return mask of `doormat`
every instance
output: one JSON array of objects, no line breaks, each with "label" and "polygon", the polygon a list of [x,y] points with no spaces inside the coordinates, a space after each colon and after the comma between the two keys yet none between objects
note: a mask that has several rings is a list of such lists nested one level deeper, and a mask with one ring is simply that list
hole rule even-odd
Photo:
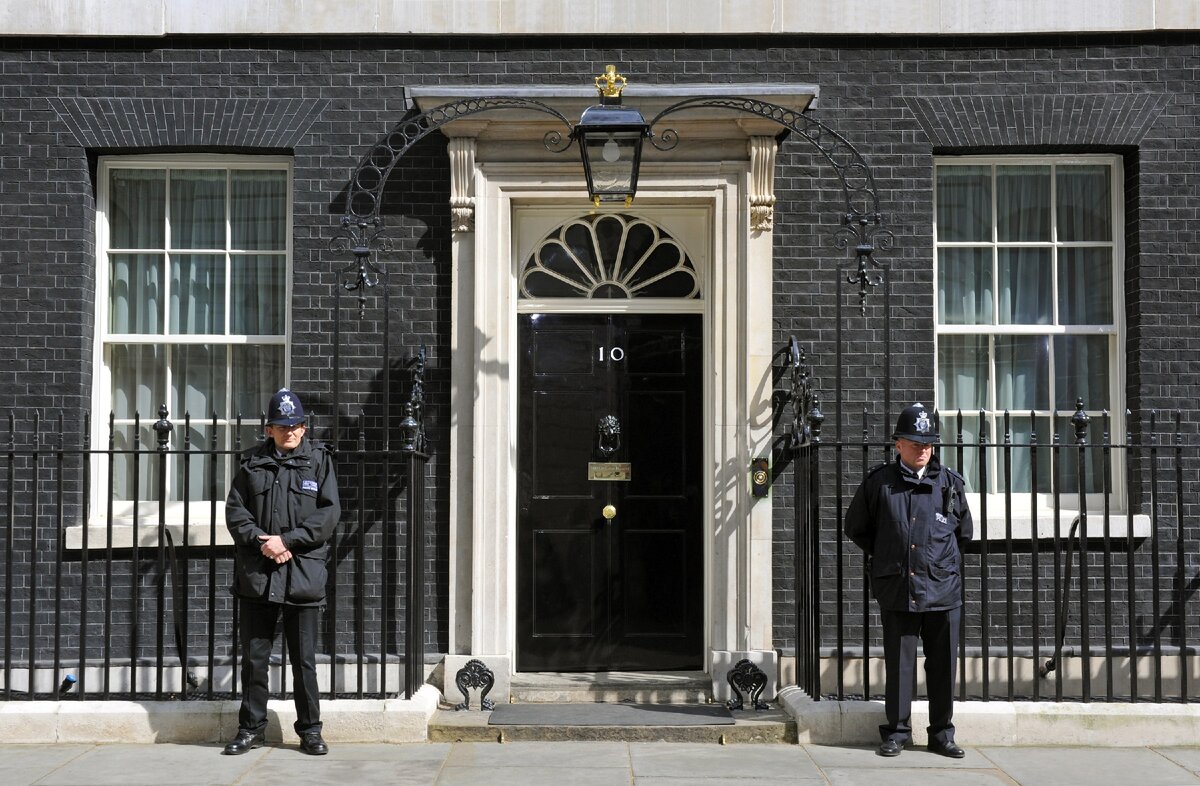
[{"label": "doormat", "polygon": [[572,703],[568,704],[499,704],[491,713],[488,725],[561,726],[687,726],[733,725],[735,721],[729,710],[723,705],[612,704],[608,703]]}]

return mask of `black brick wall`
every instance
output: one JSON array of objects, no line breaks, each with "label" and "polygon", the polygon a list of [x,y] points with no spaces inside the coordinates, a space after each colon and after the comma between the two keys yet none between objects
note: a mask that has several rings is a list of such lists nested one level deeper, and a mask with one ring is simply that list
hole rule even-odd
[{"label": "black brick wall", "polygon": [[[151,151],[291,152],[295,160],[292,378],[316,411],[331,411],[335,396],[331,341],[338,267],[328,250],[354,163],[406,112],[405,87],[443,83],[464,85],[585,84],[604,63],[617,63],[632,83],[751,82],[800,82],[820,85],[818,117],[847,137],[872,165],[895,246],[884,255],[891,268],[891,401],[931,398],[933,382],[931,183],[933,154],[1073,151],[1119,153],[1124,157],[1126,180],[1126,404],[1137,412],[1182,409],[1182,432],[1193,439],[1200,423],[1200,289],[1194,263],[1200,226],[1200,144],[1197,140],[1200,48],[1185,34],[955,38],[848,37],[392,38],[3,39],[0,49],[0,411],[18,414],[18,444],[31,441],[28,424],[34,408],[76,423],[90,405],[94,284],[94,168],[97,154]],[[437,526],[430,542],[431,647],[445,649],[448,517],[449,255],[448,166],[443,139],[432,136],[411,152],[392,179],[385,205],[396,248],[384,261],[390,276],[393,391],[405,377],[397,364],[407,348],[423,343],[430,347],[429,420],[435,457],[430,469],[430,513]],[[842,253],[831,242],[840,214],[836,183],[820,158],[793,138],[778,156],[775,258],[775,344],[795,334],[807,347],[827,403],[835,375],[832,316]],[[381,318],[375,305],[360,322],[353,300],[343,295],[341,424],[347,440],[361,424],[375,436],[382,390]],[[857,315],[855,295],[848,286],[843,353],[844,407],[857,425],[861,411],[880,415],[884,297],[874,292],[865,319]],[[789,494],[776,492],[776,618],[781,624],[777,644],[790,647],[791,515]],[[1185,473],[1189,501],[1200,495],[1194,461]]]}]

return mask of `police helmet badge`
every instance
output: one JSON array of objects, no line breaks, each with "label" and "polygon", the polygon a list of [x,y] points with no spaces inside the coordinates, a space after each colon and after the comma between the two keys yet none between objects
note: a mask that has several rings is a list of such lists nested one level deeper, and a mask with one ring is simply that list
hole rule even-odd
[{"label": "police helmet badge", "polygon": [[926,411],[922,409],[918,413],[917,417],[914,423],[914,427],[917,432],[923,434],[928,434],[932,428],[932,424]]},{"label": "police helmet badge", "polygon": [[291,417],[295,411],[295,405],[292,399],[288,394],[281,397],[279,404],[279,413],[286,417]]}]

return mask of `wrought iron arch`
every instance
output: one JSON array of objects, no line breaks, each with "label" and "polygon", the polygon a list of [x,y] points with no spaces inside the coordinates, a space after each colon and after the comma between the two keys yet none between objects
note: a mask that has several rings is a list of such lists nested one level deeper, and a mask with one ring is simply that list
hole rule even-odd
[{"label": "wrought iron arch", "polygon": [[468,99],[442,104],[414,117],[400,121],[360,160],[351,176],[346,201],[346,209],[340,223],[340,230],[330,242],[331,250],[353,253],[356,261],[342,273],[349,278],[340,285],[345,291],[359,293],[360,313],[365,305],[365,291],[377,285],[380,271],[370,259],[372,251],[381,246],[386,246],[385,229],[381,213],[384,188],[393,169],[417,142],[449,123],[465,117],[489,111],[523,109],[544,113],[560,120],[568,130],[565,139],[561,132],[554,130],[545,135],[543,141],[547,149],[557,153],[567,150],[573,142],[569,134],[574,128],[564,115],[543,102],[523,98],[495,97],[491,98]]},{"label": "wrought iron arch", "polygon": [[883,228],[883,216],[879,209],[879,198],[872,171],[858,150],[843,136],[814,118],[797,111],[761,100],[737,96],[723,97],[716,96],[684,99],[663,109],[649,122],[651,143],[659,150],[671,150],[679,143],[679,136],[673,129],[667,128],[657,135],[652,130],[666,116],[687,110],[703,108],[719,108],[755,115],[774,122],[804,138],[825,158],[839,179],[845,204],[841,227],[833,234],[838,248],[845,249],[853,244],[857,269],[847,275],[847,282],[859,285],[860,308],[864,314],[868,289],[881,285],[889,263],[876,260],[873,255],[876,248],[889,249],[894,241],[893,232]]},{"label": "wrought iron arch", "polygon": [[[679,134],[670,127],[655,135],[653,129],[666,116],[688,110],[715,108],[751,114],[774,122],[808,141],[832,167],[840,182],[844,204],[841,227],[833,233],[836,246],[844,250],[853,244],[857,269],[847,274],[847,281],[859,287],[860,306],[864,314],[868,289],[881,285],[890,263],[874,259],[875,248],[890,249],[895,237],[891,231],[884,228],[873,172],[857,149],[844,136],[804,113],[761,100],[738,96],[686,98],[663,109],[648,123],[650,143],[662,151],[673,149],[679,142]],[[565,136],[557,130],[548,132],[542,141],[549,150],[561,154],[574,142],[574,126],[565,116],[547,104],[532,99],[509,97],[464,99],[443,104],[399,123],[361,159],[352,175],[340,231],[330,244],[332,249],[353,252],[356,261],[344,272],[353,278],[341,285],[347,292],[359,292],[360,305],[365,299],[365,290],[376,285],[380,271],[368,258],[377,243],[385,243],[381,208],[384,186],[397,163],[418,141],[452,121],[482,112],[509,109],[525,109],[547,114],[561,121],[568,131]]]}]

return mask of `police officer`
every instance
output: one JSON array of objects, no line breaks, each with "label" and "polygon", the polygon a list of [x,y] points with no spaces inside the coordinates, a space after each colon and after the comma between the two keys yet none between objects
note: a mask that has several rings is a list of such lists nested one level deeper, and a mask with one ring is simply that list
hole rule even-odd
[{"label": "police officer", "polygon": [[953,696],[961,619],[962,553],[972,536],[973,523],[965,497],[963,477],[940,463],[932,448],[939,439],[938,426],[921,403],[905,408],[898,417],[893,437],[898,455],[896,461],[873,469],[858,488],[850,505],[845,522],[845,534],[868,555],[868,570],[873,594],[879,605],[883,632],[886,676],[885,705],[887,724],[880,727],[882,741],[877,754],[892,757],[912,743],[911,708],[918,640],[922,643],[929,703],[928,750],[957,759],[966,754],[954,741]]},{"label": "police officer", "polygon": [[223,753],[237,756],[264,744],[269,690],[269,661],[280,617],[292,665],[296,719],[294,726],[303,753],[325,755],[329,749],[322,737],[315,653],[317,644],[319,607],[324,603],[330,541],[341,512],[332,458],[325,446],[305,440],[305,413],[298,395],[284,387],[269,402],[265,443],[246,452],[228,495],[226,509],[227,526],[236,545],[233,593],[239,599],[243,694],[237,736],[225,746]]}]

